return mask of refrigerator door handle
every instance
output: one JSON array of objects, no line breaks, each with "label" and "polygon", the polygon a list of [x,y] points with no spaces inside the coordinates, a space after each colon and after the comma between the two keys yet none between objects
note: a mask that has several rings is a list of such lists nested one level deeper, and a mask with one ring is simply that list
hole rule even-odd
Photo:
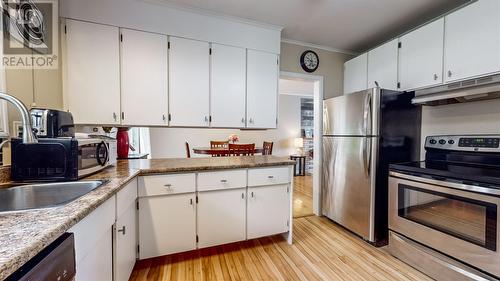
[{"label": "refrigerator door handle", "polygon": [[372,123],[371,117],[372,119],[372,105],[371,107],[372,101],[372,93],[370,93],[366,95],[365,99],[363,120],[364,124],[364,129],[365,135],[369,136],[372,134],[371,121]]},{"label": "refrigerator door handle", "polygon": [[371,172],[371,168],[372,150],[371,146],[372,147],[371,139],[372,138],[367,137],[363,138],[363,163],[365,174],[366,176],[370,176]]}]

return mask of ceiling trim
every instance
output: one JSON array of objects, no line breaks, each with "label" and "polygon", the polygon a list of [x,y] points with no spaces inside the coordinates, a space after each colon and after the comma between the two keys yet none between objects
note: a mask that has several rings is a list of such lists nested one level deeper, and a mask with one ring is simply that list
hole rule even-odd
[{"label": "ceiling trim", "polygon": [[286,43],[297,45],[305,47],[314,48],[327,51],[345,54],[352,55],[358,55],[359,53],[353,51],[340,49],[327,46],[310,43],[302,41],[284,38],[282,38],[281,42]]},{"label": "ceiling trim", "polygon": [[214,11],[203,9],[185,5],[176,4],[169,2],[164,1],[166,0],[138,0],[147,3],[154,4],[164,6],[174,9],[180,10],[197,14],[204,16],[208,16],[239,23],[251,25],[258,27],[263,28],[280,31],[281,32],[284,27],[267,23],[256,21],[249,19],[222,14]]}]

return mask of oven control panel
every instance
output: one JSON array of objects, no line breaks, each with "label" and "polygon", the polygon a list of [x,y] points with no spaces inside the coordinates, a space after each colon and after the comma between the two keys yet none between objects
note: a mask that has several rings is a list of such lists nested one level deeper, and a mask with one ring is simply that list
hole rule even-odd
[{"label": "oven control panel", "polygon": [[449,150],[466,151],[489,152],[500,152],[500,135],[470,135],[468,136],[430,136],[426,138],[426,142],[425,147],[427,148]]}]

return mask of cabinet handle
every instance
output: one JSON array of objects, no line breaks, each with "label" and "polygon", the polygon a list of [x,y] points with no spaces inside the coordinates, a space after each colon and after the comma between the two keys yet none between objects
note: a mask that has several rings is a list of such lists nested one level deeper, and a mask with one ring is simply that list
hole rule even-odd
[{"label": "cabinet handle", "polygon": [[274,179],[274,176],[270,175],[269,177],[268,175],[268,179]]},{"label": "cabinet handle", "polygon": [[244,193],[242,193],[241,198],[244,199],[245,197],[244,198]]},{"label": "cabinet handle", "polygon": [[166,115],[164,113],[162,116],[163,121],[166,121]]},{"label": "cabinet handle", "polygon": [[241,121],[241,123],[245,123],[245,118],[242,118]]},{"label": "cabinet handle", "polygon": [[251,198],[254,198],[254,192],[251,192]]},{"label": "cabinet handle", "polygon": [[190,201],[190,205],[193,205],[193,199],[191,197]]},{"label": "cabinet handle", "polygon": [[113,114],[113,118],[115,122],[117,119],[117,115],[114,111]]},{"label": "cabinet handle", "polygon": [[434,80],[438,80],[438,75],[436,74],[434,74]]},{"label": "cabinet handle", "polygon": [[253,124],[254,122],[253,118],[250,118],[249,121],[250,124]]},{"label": "cabinet handle", "polygon": [[173,189],[172,188],[172,185],[170,184],[165,184],[164,187],[165,187],[169,190]]},{"label": "cabinet handle", "polygon": [[209,121],[209,120],[208,116],[205,116],[205,122],[208,123]]},{"label": "cabinet handle", "polygon": [[124,236],[126,233],[126,227],[124,226],[122,226],[122,228],[117,230],[117,232],[121,232]]},{"label": "cabinet handle", "polygon": [[452,73],[453,74],[451,70],[449,70],[448,73],[448,77],[452,77]]},{"label": "cabinet handle", "polygon": [[226,179],[222,179],[221,182],[222,183],[227,183],[227,180]]}]

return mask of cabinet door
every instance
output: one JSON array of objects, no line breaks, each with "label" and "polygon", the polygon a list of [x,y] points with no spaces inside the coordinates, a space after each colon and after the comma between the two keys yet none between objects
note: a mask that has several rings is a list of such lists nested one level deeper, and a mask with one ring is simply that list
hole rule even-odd
[{"label": "cabinet door", "polygon": [[143,259],[196,249],[196,224],[195,193],[186,194],[152,197],[139,198],[139,243],[140,247],[139,258]]},{"label": "cabinet door", "polygon": [[113,266],[112,243],[112,228],[110,227],[106,233],[98,240],[96,244],[81,261],[77,262],[76,267],[76,272],[75,281],[85,281],[108,280],[112,280],[113,276]]},{"label": "cabinet door", "polygon": [[66,20],[65,63],[66,72],[65,85],[65,104],[68,110],[72,113],[76,124],[120,124],[120,66],[119,43],[119,29],[115,27],[71,20]]},{"label": "cabinet door", "polygon": [[399,76],[401,89],[408,90],[426,87],[443,83],[442,72],[443,74],[443,48],[444,26],[444,19],[441,18],[416,30],[405,35],[400,38],[401,46],[399,53]]},{"label": "cabinet door", "polygon": [[211,65],[211,91],[210,95],[211,113],[211,127],[222,127],[238,128],[245,127],[245,112],[246,106],[245,102],[246,88],[246,49],[216,44],[212,44]]},{"label": "cabinet door", "polygon": [[168,74],[167,70],[168,52],[168,36],[156,34],[125,29],[121,29],[122,38],[121,43],[121,81],[122,85],[121,98],[123,117],[122,124],[127,125],[149,125],[154,126],[167,125],[168,105]]},{"label": "cabinet door", "polygon": [[205,42],[174,37],[170,37],[170,73],[169,109],[171,116],[170,126],[197,127],[205,127],[209,126],[209,43]]},{"label": "cabinet door", "polygon": [[131,204],[121,216],[117,218],[115,229],[115,245],[114,273],[115,281],[124,281],[128,280],[135,264],[137,248],[136,231],[136,208],[135,204]]},{"label": "cabinet door", "polygon": [[481,0],[454,12],[445,17],[445,82],[451,81],[488,74],[500,71],[500,1],[496,0]]},{"label": "cabinet door", "polygon": [[397,82],[398,74],[397,70],[398,66],[398,40],[395,39],[387,43],[372,50],[368,54],[368,88],[376,87],[376,81],[381,88],[393,90],[397,90]]},{"label": "cabinet door", "polygon": [[288,225],[290,217],[290,197],[288,185],[274,185],[276,186],[253,187],[248,189],[247,218],[247,239],[251,239],[286,232],[288,231]]},{"label": "cabinet door", "polygon": [[247,57],[247,127],[252,128],[276,128],[277,123],[278,74],[279,70],[278,59],[278,55],[252,50],[248,50]]},{"label": "cabinet door", "polygon": [[198,236],[199,238],[198,247],[201,248],[223,244],[245,240],[245,221],[246,199],[246,191],[244,187],[243,189],[235,189],[200,192],[198,195]]},{"label": "cabinet door", "polygon": [[348,94],[367,89],[368,55],[369,54],[365,53],[349,61],[344,64],[344,94]]}]

